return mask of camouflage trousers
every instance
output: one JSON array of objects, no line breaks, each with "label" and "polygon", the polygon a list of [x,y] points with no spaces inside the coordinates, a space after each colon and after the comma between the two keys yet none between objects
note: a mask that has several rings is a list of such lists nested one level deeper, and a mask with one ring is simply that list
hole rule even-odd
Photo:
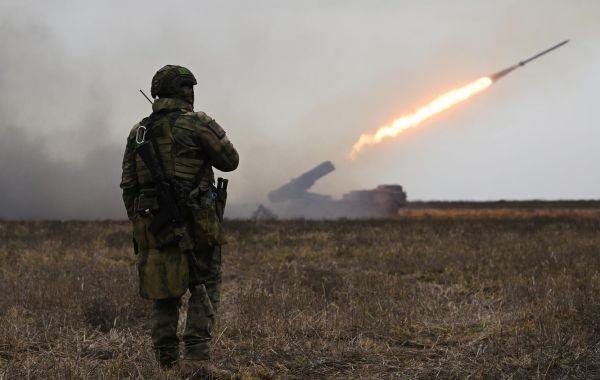
[{"label": "camouflage trousers", "polygon": [[[221,269],[221,246],[216,246],[195,254],[198,266],[196,272],[198,278],[190,278],[189,288],[191,295],[189,299],[185,329],[182,337],[185,349],[185,359],[204,360],[209,359],[210,351],[211,332],[215,321],[217,308],[220,301]],[[152,341],[155,352],[161,365],[168,366],[174,365],[179,356],[179,342],[177,331],[181,302],[181,298],[169,298],[154,301],[152,313]]]}]

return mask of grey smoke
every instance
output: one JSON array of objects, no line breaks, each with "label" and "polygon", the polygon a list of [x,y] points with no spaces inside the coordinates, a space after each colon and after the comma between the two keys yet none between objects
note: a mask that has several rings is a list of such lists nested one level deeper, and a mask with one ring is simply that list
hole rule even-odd
[{"label": "grey smoke", "polygon": [[51,158],[46,152],[42,139],[27,137],[19,128],[6,128],[0,135],[0,177],[2,181],[0,188],[0,202],[1,214],[3,218],[19,219],[24,218],[92,219],[100,217],[122,217],[122,207],[118,201],[120,194],[115,184],[119,177],[118,157],[121,153],[120,149],[110,146],[94,147],[81,162],[73,163]]},{"label": "grey smoke", "polygon": [[[339,196],[352,190],[373,188],[382,183],[403,184],[410,199],[595,198],[600,192],[600,182],[593,174],[600,159],[597,96],[600,59],[598,48],[600,3],[588,1],[552,2],[542,0],[485,2],[466,0],[444,3],[439,1],[345,0],[295,2],[274,0],[212,2],[76,1],[58,0],[54,2],[6,0],[0,6],[0,218],[124,218],[119,187],[121,154],[130,127],[149,112],[149,106],[136,90],[148,90],[151,76],[162,65],[171,63],[189,66],[197,77],[196,108],[208,112],[223,125],[242,156],[239,170],[227,175],[231,180],[231,212],[248,214],[269,192],[322,161],[332,160],[338,170],[319,181],[311,191]],[[562,50],[516,73],[476,99],[402,138],[368,151],[352,163],[344,158],[357,136],[408,111],[441,91],[502,68],[567,37],[573,41]]]},{"label": "grey smoke", "polygon": [[[119,164],[122,150],[107,138],[108,125],[103,100],[106,96],[100,85],[83,81],[76,70],[66,61],[64,51],[45,24],[19,9],[13,9],[2,17],[0,25],[0,50],[2,54],[2,67],[0,77],[0,218],[18,219],[27,218],[89,219],[98,218],[119,218],[124,215],[119,201],[118,181],[120,173]],[[52,149],[75,152],[69,159],[51,153]],[[75,90],[86,96],[86,108],[81,107]]]}]

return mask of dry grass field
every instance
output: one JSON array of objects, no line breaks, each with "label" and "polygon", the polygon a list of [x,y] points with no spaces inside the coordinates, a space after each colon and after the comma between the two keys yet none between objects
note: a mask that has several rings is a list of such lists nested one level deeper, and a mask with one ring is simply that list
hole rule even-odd
[{"label": "dry grass field", "polygon": [[[600,378],[600,209],[482,210],[418,210],[409,210],[399,219],[359,221],[228,221],[230,243],[225,247],[223,298],[213,351],[214,361],[244,379],[304,379],[339,378],[396,379],[423,378],[521,379]],[[135,258],[130,247],[130,228],[127,222],[0,222],[0,379],[144,379],[179,378],[176,371],[160,371],[153,357],[148,332],[150,303],[137,297],[134,273]]]}]

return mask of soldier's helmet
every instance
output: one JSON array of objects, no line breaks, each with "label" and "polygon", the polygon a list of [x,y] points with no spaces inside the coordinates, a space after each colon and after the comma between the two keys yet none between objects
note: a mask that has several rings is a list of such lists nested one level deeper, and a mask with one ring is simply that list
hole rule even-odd
[{"label": "soldier's helmet", "polygon": [[197,84],[196,79],[190,70],[184,67],[175,65],[167,65],[158,70],[152,79],[151,90],[151,94],[153,98],[160,97],[164,98],[167,97],[180,98],[185,97],[183,89],[184,86],[192,86]]}]

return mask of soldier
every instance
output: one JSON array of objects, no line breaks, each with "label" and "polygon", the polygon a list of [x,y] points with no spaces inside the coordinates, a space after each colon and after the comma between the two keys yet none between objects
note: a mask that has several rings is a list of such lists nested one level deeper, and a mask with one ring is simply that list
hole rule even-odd
[{"label": "soldier", "polygon": [[176,334],[181,296],[189,289],[191,294],[183,339],[185,350],[181,366],[184,371],[199,370],[217,377],[221,372],[208,362],[212,327],[220,300],[221,260],[223,238],[221,223],[225,197],[214,185],[213,167],[223,171],[233,171],[238,167],[239,156],[226,134],[216,121],[204,113],[193,111],[195,78],[189,70],[181,66],[167,65],[159,70],[152,79],[151,94],[154,99],[152,114],[134,126],[128,138],[123,161],[121,186],[128,217],[132,222],[140,296],[153,301],[151,336],[154,350],[161,367],[173,367],[179,358],[179,342]]}]

